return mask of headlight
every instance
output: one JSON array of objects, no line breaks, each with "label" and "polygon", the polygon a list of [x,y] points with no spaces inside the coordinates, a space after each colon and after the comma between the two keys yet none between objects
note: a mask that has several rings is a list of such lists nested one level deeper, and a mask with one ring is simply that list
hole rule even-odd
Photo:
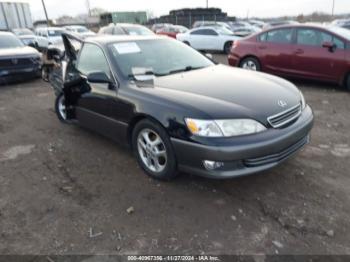
[{"label": "headlight", "polygon": [[299,93],[300,91],[301,101],[302,109],[303,111],[306,107],[306,102],[304,96],[300,90]]},{"label": "headlight", "polygon": [[191,132],[195,135],[207,137],[228,137],[244,135],[252,134],[261,132],[266,130],[266,127],[254,120],[250,119],[244,119],[222,120],[204,120],[190,119],[186,119],[187,126]]},{"label": "headlight", "polygon": [[196,135],[206,137],[221,137],[224,135],[223,134],[218,126],[215,122],[216,121],[208,120],[207,120],[187,119],[185,119],[187,126],[193,135]]}]

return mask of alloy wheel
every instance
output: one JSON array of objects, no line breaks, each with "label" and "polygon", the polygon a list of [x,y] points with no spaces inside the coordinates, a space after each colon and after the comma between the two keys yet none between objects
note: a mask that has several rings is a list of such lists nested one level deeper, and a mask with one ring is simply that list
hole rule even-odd
[{"label": "alloy wheel", "polygon": [[159,135],[155,132],[150,129],[143,129],[139,134],[137,139],[137,143],[138,153],[142,161],[147,168],[151,171],[155,173],[161,173],[166,168],[167,164],[167,154],[165,145],[163,141]]},{"label": "alloy wheel", "polygon": [[247,70],[256,71],[257,71],[257,66],[254,61],[250,60],[245,61],[242,65],[242,68]]},{"label": "alloy wheel", "polygon": [[66,110],[65,99],[63,95],[61,96],[60,97],[58,103],[58,109],[59,113],[63,120],[66,120],[67,119]]}]

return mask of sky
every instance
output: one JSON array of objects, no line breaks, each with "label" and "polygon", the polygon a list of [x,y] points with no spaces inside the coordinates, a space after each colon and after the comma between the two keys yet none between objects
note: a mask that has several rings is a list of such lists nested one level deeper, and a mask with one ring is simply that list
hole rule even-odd
[{"label": "sky", "polygon": [[[289,15],[308,14],[317,11],[321,11],[331,13],[333,0],[209,0],[209,7],[218,7],[230,15],[240,17],[247,17],[247,13],[251,17],[269,17]],[[167,14],[170,10],[188,7],[206,7],[206,0],[89,0],[91,8],[98,7],[111,11],[148,11],[157,16]],[[83,13],[87,13],[86,0],[45,0],[49,18],[53,19],[63,15],[70,15],[72,16]],[[26,2],[30,3],[32,13],[34,20],[44,18],[44,12],[42,7],[41,0],[24,0],[18,1],[4,0],[12,2]],[[335,0],[335,14],[350,13],[350,0]]]}]

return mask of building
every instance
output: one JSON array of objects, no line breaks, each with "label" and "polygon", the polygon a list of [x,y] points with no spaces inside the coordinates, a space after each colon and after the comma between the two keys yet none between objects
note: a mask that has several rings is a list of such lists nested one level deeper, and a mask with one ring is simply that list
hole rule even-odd
[{"label": "building", "polygon": [[0,1],[0,30],[11,30],[15,28],[33,28],[32,16],[31,15],[29,3],[13,2],[6,2]]},{"label": "building", "polygon": [[100,15],[100,21],[101,25],[107,25],[111,23],[128,23],[145,24],[147,21],[147,13],[142,11],[140,12],[115,12],[105,13]]},{"label": "building", "polygon": [[147,24],[163,23],[167,23],[181,25],[188,27],[192,27],[193,23],[197,21],[235,21],[235,17],[230,17],[219,8],[197,8],[193,9],[185,8],[187,9],[174,10],[170,11],[168,15],[162,16],[158,18],[150,19]]}]

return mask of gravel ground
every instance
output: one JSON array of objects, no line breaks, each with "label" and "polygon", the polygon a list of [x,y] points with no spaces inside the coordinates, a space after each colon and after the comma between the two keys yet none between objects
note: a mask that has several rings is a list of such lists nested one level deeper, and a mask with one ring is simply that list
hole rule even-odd
[{"label": "gravel ground", "polygon": [[[0,88],[0,254],[242,254],[350,254],[350,171],[350,102],[350,94],[335,86],[314,83],[296,82],[314,111],[316,119],[311,144],[296,156],[273,170],[264,173],[243,178],[219,181],[182,174],[173,182],[161,183],[145,176],[128,150],[100,136],[79,127],[61,124],[57,119],[53,109],[54,95],[48,84],[38,80],[25,83]],[[223,56],[216,55],[216,59],[226,62]]]}]

